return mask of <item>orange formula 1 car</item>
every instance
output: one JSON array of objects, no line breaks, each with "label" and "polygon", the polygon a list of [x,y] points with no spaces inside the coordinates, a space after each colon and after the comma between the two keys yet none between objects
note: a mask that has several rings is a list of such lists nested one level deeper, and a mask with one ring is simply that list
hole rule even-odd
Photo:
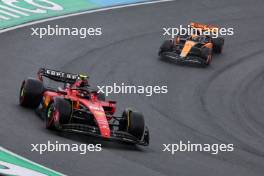
[{"label": "orange formula 1 car", "polygon": [[219,29],[216,27],[211,25],[207,25],[196,23],[191,23],[189,27],[198,31],[193,35],[178,35],[173,39],[167,40],[160,46],[159,54],[162,58],[176,61],[177,63],[190,64],[195,64],[206,66],[210,65],[212,58],[213,53],[220,54],[222,51],[224,44],[224,39],[221,37],[214,38],[209,35],[204,35],[203,31],[208,31],[206,33],[215,32]]}]

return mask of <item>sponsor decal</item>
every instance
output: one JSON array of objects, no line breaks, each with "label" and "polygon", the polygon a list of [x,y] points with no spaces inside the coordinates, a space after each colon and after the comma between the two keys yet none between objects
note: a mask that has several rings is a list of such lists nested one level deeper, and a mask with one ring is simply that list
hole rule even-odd
[{"label": "sponsor decal", "polygon": [[50,0],[41,0],[37,1],[31,0],[25,0],[21,1],[15,0],[2,0],[0,6],[0,20],[9,20],[17,18],[27,17],[32,15],[35,14],[46,14],[50,12],[48,11],[63,11],[64,9],[62,6],[57,3],[53,2]]},{"label": "sponsor decal", "polygon": [[78,79],[79,75],[75,74],[66,73],[58,71],[51,70],[47,69],[46,71],[45,69],[46,74],[52,76],[63,78],[71,79],[74,80]]},{"label": "sponsor decal", "polygon": [[58,16],[69,14],[77,12],[101,8],[106,7],[119,5],[147,1],[145,0],[124,0],[116,1],[110,0],[108,1],[102,0],[48,0],[0,0],[0,30],[32,21]]}]

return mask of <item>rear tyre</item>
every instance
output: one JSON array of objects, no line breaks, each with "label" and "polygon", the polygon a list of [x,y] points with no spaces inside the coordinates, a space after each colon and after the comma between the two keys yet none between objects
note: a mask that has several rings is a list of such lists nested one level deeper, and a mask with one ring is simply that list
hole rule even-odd
[{"label": "rear tyre", "polygon": [[212,38],[213,48],[213,52],[217,54],[223,53],[222,52],[224,44],[224,38],[220,37],[216,38]]},{"label": "rear tyre", "polygon": [[125,124],[126,122],[125,128],[126,126],[125,130],[129,133],[135,137],[139,140],[141,140],[144,134],[145,130],[145,123],[143,115],[141,113],[133,111],[128,109],[127,109],[123,112],[123,116],[122,114]]},{"label": "rear tyre", "polygon": [[165,41],[164,41],[160,48],[159,53],[160,56],[163,52],[171,52],[173,48],[173,44],[172,40],[167,40]]},{"label": "rear tyre", "polygon": [[52,102],[50,104],[47,109],[46,120],[46,128],[48,129],[52,129],[57,128],[62,124],[66,124],[70,122],[72,110],[72,106],[71,106],[70,102],[62,98],[54,98],[56,99]]},{"label": "rear tyre", "polygon": [[43,83],[41,81],[31,78],[29,78],[23,81],[20,89],[19,100],[20,105],[26,107],[33,108],[37,108],[41,102],[42,100],[44,89]]},{"label": "rear tyre", "polygon": [[205,48],[207,47],[201,49],[201,56],[204,60],[204,64],[207,66],[211,64],[212,60],[212,50],[209,48]]}]

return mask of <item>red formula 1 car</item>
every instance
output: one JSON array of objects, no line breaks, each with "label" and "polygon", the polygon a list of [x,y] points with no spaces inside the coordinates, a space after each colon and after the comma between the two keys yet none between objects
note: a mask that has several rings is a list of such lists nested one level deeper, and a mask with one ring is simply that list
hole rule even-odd
[{"label": "red formula 1 car", "polygon": [[[141,113],[129,109],[125,109],[121,117],[114,116],[116,109],[116,102],[112,101],[105,101],[105,96],[97,91],[98,90],[91,89],[88,83],[88,77],[83,75],[66,73],[58,71],[41,68],[38,73],[38,79],[29,78],[23,81],[20,90],[20,94],[19,101],[21,106],[25,107],[34,108],[45,121],[47,129],[51,129],[55,130],[82,133],[94,136],[101,137],[105,139],[115,140],[147,146],[149,143],[149,131],[145,124],[144,118]],[[46,79],[65,84],[61,87],[53,88],[49,87],[45,84]]]}]

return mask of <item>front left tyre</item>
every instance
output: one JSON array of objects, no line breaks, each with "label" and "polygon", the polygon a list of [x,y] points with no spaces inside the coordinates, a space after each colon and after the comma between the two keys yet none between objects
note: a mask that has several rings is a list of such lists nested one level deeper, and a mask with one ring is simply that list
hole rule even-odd
[{"label": "front left tyre", "polygon": [[144,143],[143,145],[148,145],[149,143],[149,131],[145,124],[144,116],[140,113],[136,111],[132,111],[131,109],[125,109],[125,110],[122,115],[123,121],[123,123],[121,123],[122,129],[135,137],[140,141]]},{"label": "front left tyre", "polygon": [[42,82],[36,79],[30,78],[27,79],[22,82],[22,84],[20,90],[19,97],[19,101],[20,105],[25,107],[34,108],[34,109],[38,107],[41,102],[43,97],[44,87]]}]

